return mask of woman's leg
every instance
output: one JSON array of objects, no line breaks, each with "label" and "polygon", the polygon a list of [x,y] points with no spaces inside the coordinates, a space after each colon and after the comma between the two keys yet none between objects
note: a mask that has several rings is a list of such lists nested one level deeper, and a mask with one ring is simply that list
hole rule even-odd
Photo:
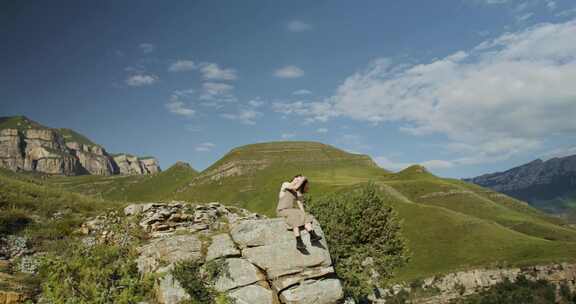
[{"label": "woman's leg", "polygon": [[299,237],[300,236],[300,232],[299,227],[293,227],[293,232],[295,237]]},{"label": "woman's leg", "polygon": [[312,225],[313,224],[309,222],[305,224],[305,229],[309,232],[313,230]]}]

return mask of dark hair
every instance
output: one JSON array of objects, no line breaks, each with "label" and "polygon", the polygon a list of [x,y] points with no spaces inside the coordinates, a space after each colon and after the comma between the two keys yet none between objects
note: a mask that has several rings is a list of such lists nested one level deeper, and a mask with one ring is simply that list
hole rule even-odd
[{"label": "dark hair", "polygon": [[302,183],[296,190],[297,191],[301,193],[304,193],[305,192],[305,188],[308,183],[308,181],[306,178]]}]

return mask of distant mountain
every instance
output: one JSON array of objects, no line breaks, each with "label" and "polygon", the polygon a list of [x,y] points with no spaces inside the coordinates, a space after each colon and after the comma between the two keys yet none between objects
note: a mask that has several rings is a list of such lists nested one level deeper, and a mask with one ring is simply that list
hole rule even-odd
[{"label": "distant mountain", "polygon": [[160,169],[157,160],[151,157],[140,158],[129,154],[121,154],[111,155],[106,152],[104,148],[81,134],[70,129],[49,128],[29,119],[24,116],[15,116],[11,117],[0,117],[0,166],[14,171],[28,171],[56,175],[141,175],[157,173]]},{"label": "distant mountain", "polygon": [[545,211],[555,213],[565,213],[568,209],[576,207],[576,155],[557,158],[553,158],[546,161],[538,159],[523,165],[501,172],[486,174],[477,177],[463,180],[470,182],[498,191],[527,202],[536,207]]}]

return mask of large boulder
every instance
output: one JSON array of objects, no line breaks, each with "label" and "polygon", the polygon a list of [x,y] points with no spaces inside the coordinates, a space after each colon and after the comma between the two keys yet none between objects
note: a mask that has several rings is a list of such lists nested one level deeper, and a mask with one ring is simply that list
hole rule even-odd
[{"label": "large boulder", "polygon": [[169,237],[154,239],[149,243],[140,248],[140,255],[137,260],[138,270],[143,273],[148,273],[157,271],[162,265],[169,265],[179,261],[188,260],[197,260],[202,258],[202,243],[197,235],[174,235]]},{"label": "large boulder", "polygon": [[[232,238],[242,249],[242,256],[265,271],[269,277],[276,278],[286,275],[305,272],[313,268],[324,268],[329,267],[332,263],[328,248],[319,225],[315,222],[315,230],[319,235],[323,237],[321,241],[322,247],[308,245],[306,255],[296,249],[296,243],[291,231],[287,230],[286,224],[283,219],[272,219],[268,220],[243,221],[234,226],[231,231]],[[308,232],[302,232],[302,239],[306,244],[310,244]]]},{"label": "large boulder", "polygon": [[[170,272],[177,261],[194,260],[204,264],[201,271],[206,279],[212,277],[211,282],[205,282],[219,292],[224,293],[239,304],[249,304],[304,303],[336,303],[342,299],[343,293],[340,282],[335,276],[327,244],[323,238],[319,245],[311,246],[308,232],[302,232],[303,241],[307,244],[307,252],[297,251],[293,234],[287,227],[283,219],[265,219],[241,209],[223,206],[217,203],[202,205],[193,205],[177,202],[171,203],[154,203],[127,206],[124,211],[126,215],[137,217],[140,226],[148,233],[151,240],[140,248],[140,255],[137,262],[140,272],[161,274],[156,280],[156,300],[162,304],[174,304],[186,299],[186,293]],[[318,222],[314,221],[315,230],[320,236],[324,236]]]},{"label": "large boulder", "polygon": [[217,234],[212,237],[212,241],[208,249],[206,256],[206,261],[211,261],[223,257],[229,257],[240,256],[240,252],[231,238],[226,232],[221,234]]},{"label": "large boulder", "polygon": [[343,293],[341,284],[339,279],[331,279],[315,280],[308,280],[298,285],[283,291],[280,295],[280,299],[282,303],[291,304],[331,304],[340,301],[343,297]]}]

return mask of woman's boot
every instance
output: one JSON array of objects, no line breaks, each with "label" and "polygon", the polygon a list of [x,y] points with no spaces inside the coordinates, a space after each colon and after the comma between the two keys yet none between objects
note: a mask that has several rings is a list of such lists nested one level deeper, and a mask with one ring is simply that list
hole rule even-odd
[{"label": "woman's boot", "polygon": [[299,237],[296,237],[296,248],[299,250],[305,250],[306,248],[306,247],[302,240],[301,236],[297,236]]},{"label": "woman's boot", "polygon": [[322,237],[317,235],[314,230],[310,230],[312,231],[309,231],[310,238],[310,242],[313,243],[320,241],[322,238]]}]

